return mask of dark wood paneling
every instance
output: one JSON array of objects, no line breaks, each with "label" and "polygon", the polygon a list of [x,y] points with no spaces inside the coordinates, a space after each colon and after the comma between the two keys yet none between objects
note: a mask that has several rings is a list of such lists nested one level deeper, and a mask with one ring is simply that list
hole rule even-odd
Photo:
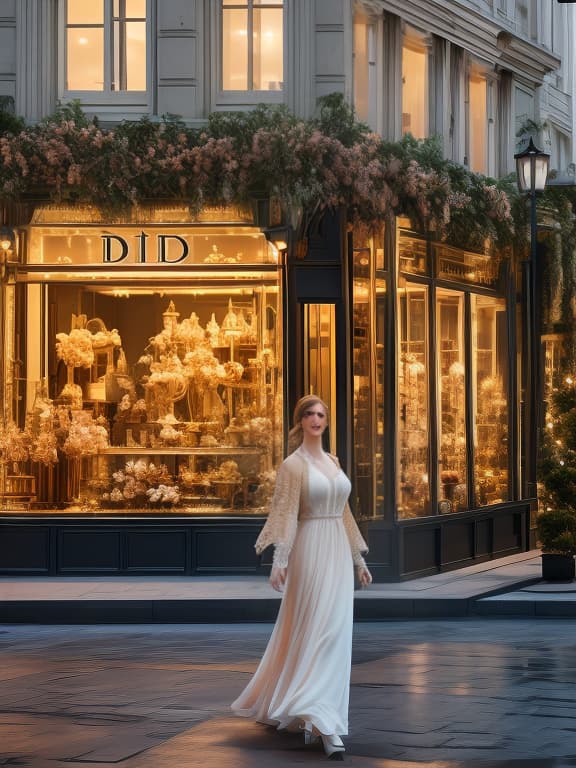
[{"label": "dark wood paneling", "polygon": [[453,566],[460,563],[468,564],[470,560],[474,557],[474,519],[443,525],[441,532],[441,566]]},{"label": "dark wood paneling", "polygon": [[489,555],[492,550],[492,520],[477,520],[475,528],[476,541],[475,546],[475,552],[478,557]]},{"label": "dark wood paneling", "polygon": [[186,557],[187,551],[187,534],[185,530],[160,531],[152,529],[132,531],[126,532],[126,570],[148,572],[156,571],[185,573],[187,569]]},{"label": "dark wood paneling", "polygon": [[405,529],[401,540],[402,542],[403,556],[402,560],[404,565],[403,572],[405,574],[417,573],[437,568],[437,538],[439,527],[426,526],[421,528],[415,526],[410,528]]},{"label": "dark wood paneling", "polygon": [[0,535],[0,572],[29,572],[44,573],[49,571],[50,563],[50,529],[44,526],[32,527],[27,526],[19,527],[10,527],[1,528]]},{"label": "dark wood paneling", "polygon": [[58,544],[58,572],[119,572],[122,566],[121,557],[121,532],[117,530],[107,530],[81,529],[72,530],[64,529],[59,531]]},{"label": "dark wood paneling", "polygon": [[521,515],[511,510],[509,514],[496,517],[493,522],[494,550],[495,554],[502,554],[517,551],[521,551]]},{"label": "dark wood paneling", "polygon": [[244,572],[257,572],[259,565],[259,559],[254,550],[254,546],[258,533],[258,529],[239,530],[215,526],[211,528],[206,528],[195,532],[194,552],[197,571]]}]

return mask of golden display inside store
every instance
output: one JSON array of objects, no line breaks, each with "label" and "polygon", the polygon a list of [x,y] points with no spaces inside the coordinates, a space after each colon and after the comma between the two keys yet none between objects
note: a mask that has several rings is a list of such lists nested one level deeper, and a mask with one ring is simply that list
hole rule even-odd
[{"label": "golden display inside store", "polygon": [[[55,212],[38,210],[28,230],[27,260],[6,293],[15,305],[25,307],[25,339],[5,329],[8,359],[21,360],[22,372],[6,363],[6,399],[14,414],[2,433],[2,507],[35,511],[60,509],[72,512],[214,514],[261,514],[273,488],[274,470],[282,456],[283,415],[281,306],[278,253],[259,230],[240,221],[224,224],[179,222],[164,211],[160,221],[105,226],[85,218],[70,224],[71,211],[58,216],[65,224],[54,222]],[[18,408],[25,412],[25,425],[16,422]]]}]

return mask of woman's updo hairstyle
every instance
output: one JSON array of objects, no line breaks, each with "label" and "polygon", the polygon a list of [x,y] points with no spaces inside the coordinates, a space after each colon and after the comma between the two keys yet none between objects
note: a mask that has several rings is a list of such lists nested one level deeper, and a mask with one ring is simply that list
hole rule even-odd
[{"label": "woman's updo hairstyle", "polygon": [[329,422],[329,411],[325,402],[319,397],[315,395],[306,395],[299,400],[295,406],[293,418],[293,426],[288,435],[288,452],[289,454],[296,450],[302,443],[303,439],[303,432],[301,422],[306,411],[310,408],[318,404],[322,406],[326,414],[327,426]]}]

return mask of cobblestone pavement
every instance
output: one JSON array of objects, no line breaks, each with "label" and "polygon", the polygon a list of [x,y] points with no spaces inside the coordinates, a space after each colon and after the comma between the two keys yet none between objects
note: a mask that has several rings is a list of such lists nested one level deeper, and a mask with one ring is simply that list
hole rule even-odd
[{"label": "cobblestone pavement", "polygon": [[[0,765],[24,768],[160,768],[292,766],[325,764],[323,753],[317,746],[305,747],[299,735],[285,734],[230,715],[228,706],[248,680],[266,644],[272,625],[0,626]],[[355,626],[347,764],[360,768],[565,768],[576,765],[576,631],[572,620],[460,619],[437,621],[396,621]]]}]

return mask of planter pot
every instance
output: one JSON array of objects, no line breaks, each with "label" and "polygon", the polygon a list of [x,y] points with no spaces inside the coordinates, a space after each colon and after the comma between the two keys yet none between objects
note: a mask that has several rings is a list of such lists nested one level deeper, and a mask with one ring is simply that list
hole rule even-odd
[{"label": "planter pot", "polygon": [[547,581],[571,581],[575,579],[576,565],[574,556],[558,554],[542,554],[542,578]]}]

